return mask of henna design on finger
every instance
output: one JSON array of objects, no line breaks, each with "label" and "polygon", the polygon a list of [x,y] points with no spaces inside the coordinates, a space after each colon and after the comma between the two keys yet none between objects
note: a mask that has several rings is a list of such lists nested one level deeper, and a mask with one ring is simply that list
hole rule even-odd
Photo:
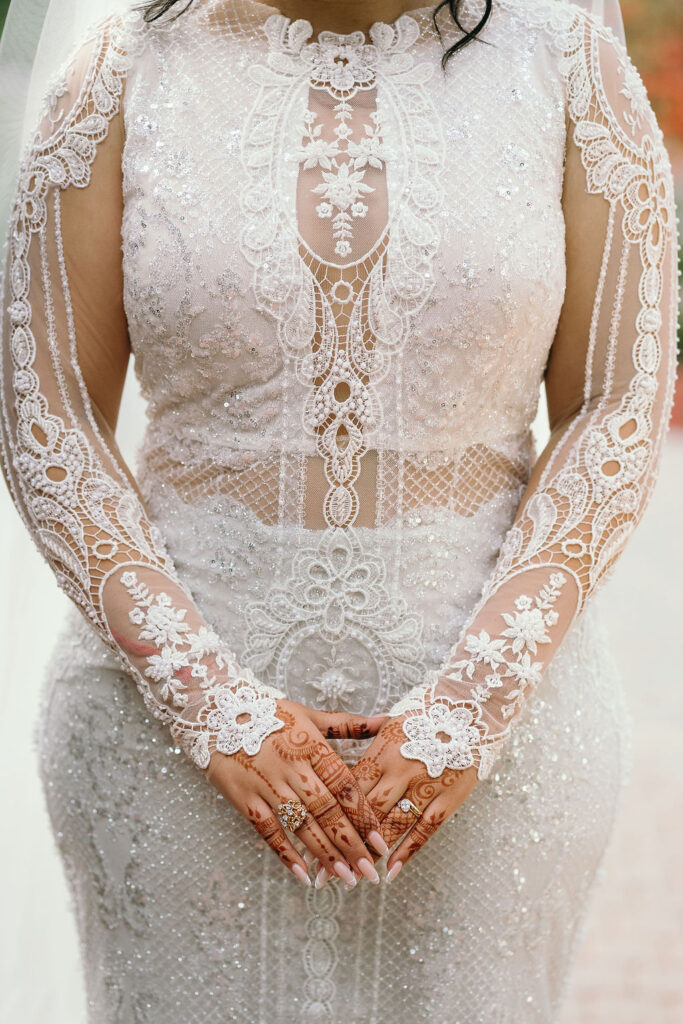
[{"label": "henna design on finger", "polygon": [[294,862],[291,856],[289,843],[281,823],[274,814],[265,814],[247,804],[245,815],[268,845],[273,850],[283,863],[289,866]]},{"label": "henna design on finger", "polygon": [[446,810],[437,812],[432,812],[417,819],[409,835],[401,860],[405,864],[415,853],[419,851],[450,815]]},{"label": "henna design on finger", "polygon": [[371,738],[374,734],[370,729],[366,720],[359,723],[351,723],[347,721],[328,726],[323,734],[326,738],[341,739],[352,739],[363,740]]},{"label": "henna design on finger", "polygon": [[335,799],[324,795],[311,803],[310,807],[311,813],[325,831],[331,832],[336,842],[341,839],[349,846],[351,837],[346,835],[344,829],[345,815],[343,810]]},{"label": "henna design on finger", "polygon": [[374,784],[381,776],[381,770],[375,760],[364,757],[349,769],[358,782],[365,781],[370,782]]},{"label": "henna design on finger", "polygon": [[319,777],[344,810],[349,820],[359,835],[364,839],[370,831],[378,828],[380,822],[359,786],[352,772],[334,752],[330,750],[313,765]]},{"label": "henna design on finger", "polygon": [[411,827],[412,822],[416,821],[415,817],[409,812],[403,812],[395,805],[383,819],[380,826],[380,833],[389,847],[404,836]]}]

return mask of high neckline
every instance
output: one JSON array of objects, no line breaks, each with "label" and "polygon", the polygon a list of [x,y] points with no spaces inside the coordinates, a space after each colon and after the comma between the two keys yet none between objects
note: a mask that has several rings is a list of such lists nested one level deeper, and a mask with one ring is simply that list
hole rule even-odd
[{"label": "high neckline", "polygon": [[347,32],[339,32],[335,30],[326,28],[322,29],[314,36],[312,23],[306,18],[293,18],[285,14],[275,6],[258,0],[248,0],[249,6],[255,10],[260,9],[265,14],[278,16],[286,28],[295,25],[305,28],[309,43],[332,44],[339,42],[371,45],[373,33],[388,29],[394,32],[401,21],[406,18],[417,21],[420,15],[426,12],[431,13],[437,5],[437,0],[432,3],[415,7],[404,11],[393,20],[388,22],[380,20],[374,21],[367,30],[358,29]]}]

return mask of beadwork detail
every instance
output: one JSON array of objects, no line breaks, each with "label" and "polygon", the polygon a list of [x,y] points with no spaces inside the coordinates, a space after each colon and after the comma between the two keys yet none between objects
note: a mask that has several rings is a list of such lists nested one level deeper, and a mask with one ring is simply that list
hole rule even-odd
[{"label": "beadwork detail", "polygon": [[[67,94],[67,83],[77,69],[76,63],[65,70],[55,95],[47,100],[44,113],[51,131],[46,138],[37,130],[19,169],[17,195],[10,220],[9,340],[16,413],[11,475],[24,519],[52,564],[59,584],[97,628],[132,675],[151,714],[169,724],[171,733],[200,768],[207,767],[215,737],[198,733],[202,710],[217,713],[214,692],[245,677],[253,704],[253,725],[239,734],[254,754],[264,737],[284,724],[273,716],[275,698],[284,694],[259,683],[250,671],[243,677],[233,654],[204,622],[193,632],[184,620],[187,614],[199,615],[182,587],[158,529],[149,520],[124,471],[107,448],[84,387],[72,335],[71,370],[63,368],[69,357],[55,355],[58,398],[44,394],[36,368],[38,349],[34,335],[29,252],[36,235],[40,240],[50,346],[58,343],[49,270],[45,263],[45,240],[53,222],[68,324],[72,329],[73,317],[61,244],[61,189],[88,187],[99,143],[107,136],[110,121],[118,112],[124,79],[143,41],[137,17],[132,15],[105,23],[93,38],[81,89],[71,109],[55,114],[55,102]],[[139,639],[151,643],[153,652],[144,658],[142,671],[126,637],[114,634],[103,598],[104,583],[115,575],[119,564],[135,566],[156,582],[164,581],[186,600],[186,607],[174,606],[167,592],[153,594],[131,568],[121,574],[119,582],[133,600],[129,621],[140,628]],[[74,413],[69,386],[83,406],[82,420]],[[225,745],[227,727],[223,722],[220,734]]]},{"label": "beadwork detail", "polygon": [[[585,173],[589,193],[603,196],[610,205],[609,225],[593,317],[583,405],[576,424],[570,426],[547,460],[539,482],[507,534],[494,572],[487,581],[470,622],[497,622],[497,613],[486,614],[498,594],[515,592],[515,585],[529,571],[548,579],[534,603],[527,596],[511,597],[515,611],[502,614],[507,627],[494,640],[485,628],[473,634],[467,626],[436,672],[429,672],[423,684],[392,707],[392,715],[416,715],[418,724],[405,719],[402,728],[411,741],[400,748],[406,756],[419,756],[432,775],[445,765],[434,744],[412,742],[416,730],[428,737],[434,701],[444,701],[454,708],[474,706],[480,734],[473,744],[473,761],[485,779],[510,733],[510,721],[522,707],[526,691],[539,685],[544,668],[572,620],[608,572],[619,550],[636,524],[652,489],[655,451],[661,443],[663,420],[655,431],[655,407],[666,388],[665,408],[670,405],[673,382],[672,370],[662,385],[661,298],[666,284],[663,270],[675,218],[671,171],[662,136],[648,108],[641,79],[623,52],[614,52],[613,35],[599,23],[564,5],[555,7],[552,43],[561,59],[575,141]],[[614,388],[627,269],[632,252],[638,260],[636,335],[632,346],[628,387]],[[596,351],[600,301],[605,292],[609,259],[617,222],[623,237],[613,315],[606,344],[604,374],[596,400]],[[605,50],[611,54],[627,105],[620,117],[608,100],[598,69]],[[558,566],[571,575],[577,597],[561,617],[553,607],[568,579]],[[547,651],[535,660],[539,644]],[[536,15],[543,19],[544,9],[536,6]],[[500,712],[491,707],[493,693]],[[555,640],[547,633],[554,626]]]}]

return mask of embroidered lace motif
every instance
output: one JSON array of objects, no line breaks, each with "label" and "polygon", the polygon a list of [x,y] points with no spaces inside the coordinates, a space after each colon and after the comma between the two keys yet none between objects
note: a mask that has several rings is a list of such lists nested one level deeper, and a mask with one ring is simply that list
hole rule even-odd
[{"label": "embroidered lace motif", "polygon": [[[609,570],[641,516],[654,483],[660,447],[671,405],[675,346],[676,240],[672,177],[666,151],[640,79],[623,49],[599,21],[559,4],[549,20],[546,9],[528,7],[552,33],[553,46],[560,57],[574,139],[566,161],[565,206],[571,247],[572,218],[587,225],[577,190],[585,184],[590,195],[603,198],[603,210],[584,200],[583,206],[596,214],[602,235],[592,232],[601,253],[595,300],[584,322],[587,338],[582,407],[556,426],[535,478],[502,547],[498,564],[459,640],[435,672],[391,708],[391,715],[405,715],[403,755],[422,760],[433,778],[449,767],[477,766],[480,777],[487,777],[510,732],[512,722],[574,619]],[[570,312],[561,318],[555,345],[561,366],[563,348],[576,343],[582,324]],[[552,355],[548,379],[552,394],[554,368]],[[568,296],[573,285],[569,266]]]},{"label": "embroidered lace motif", "polygon": [[[118,114],[124,77],[141,42],[138,17],[109,21],[81,48],[48,102],[43,121],[23,159],[10,228],[6,302],[8,319],[3,381],[3,466],[16,504],[62,587],[101,634],[134,677],[150,712],[170,725],[173,737],[202,769],[207,767],[211,750],[257,752],[263,739],[284,724],[275,716],[276,698],[285,695],[257,681],[250,670],[241,670],[234,657],[203,620],[190,595],[182,587],[157,529],[153,526],[89,397],[78,356],[84,339],[75,333],[81,310],[72,305],[73,283],[63,237],[84,214],[66,204],[67,189],[88,190],[97,151],[111,137],[110,122]],[[236,720],[247,708],[250,717],[245,727]]]}]

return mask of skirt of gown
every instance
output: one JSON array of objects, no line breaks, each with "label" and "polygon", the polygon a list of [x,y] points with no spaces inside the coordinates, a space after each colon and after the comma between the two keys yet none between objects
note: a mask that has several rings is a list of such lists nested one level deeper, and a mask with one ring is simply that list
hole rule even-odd
[{"label": "skirt of gown", "polygon": [[[81,944],[89,1024],[229,1024],[295,1024],[312,1021],[340,1024],[547,1024],[556,1021],[593,886],[607,845],[630,764],[630,721],[619,676],[594,601],[571,629],[515,727],[512,741],[491,775],[389,885],[362,881],[350,892],[334,879],[319,890],[304,888],[280,863],[252,828],[172,743],[166,727],[148,714],[134,685],[78,612],[73,610],[54,655],[35,732],[39,766],[54,837],[65,868]],[[267,527],[245,511],[227,513],[224,506],[189,512],[164,494],[158,513],[178,568],[205,614],[241,656],[245,643],[245,604],[264,597],[303,540],[315,539],[316,531]],[[494,561],[511,509],[501,507],[465,520],[434,510],[404,525],[400,564],[391,584],[394,596],[423,618],[423,665],[434,669],[455,640]],[[395,552],[390,527],[355,531],[375,554]],[[361,681],[368,662],[357,667],[348,710],[385,710],[365,698]],[[316,632],[308,629],[305,652],[312,665],[316,658]],[[341,642],[335,656],[352,662],[354,648]],[[296,700],[317,699],[323,690],[289,693]],[[318,662],[329,663],[329,645],[320,638]],[[342,756],[352,761],[364,746],[359,744]]]}]

